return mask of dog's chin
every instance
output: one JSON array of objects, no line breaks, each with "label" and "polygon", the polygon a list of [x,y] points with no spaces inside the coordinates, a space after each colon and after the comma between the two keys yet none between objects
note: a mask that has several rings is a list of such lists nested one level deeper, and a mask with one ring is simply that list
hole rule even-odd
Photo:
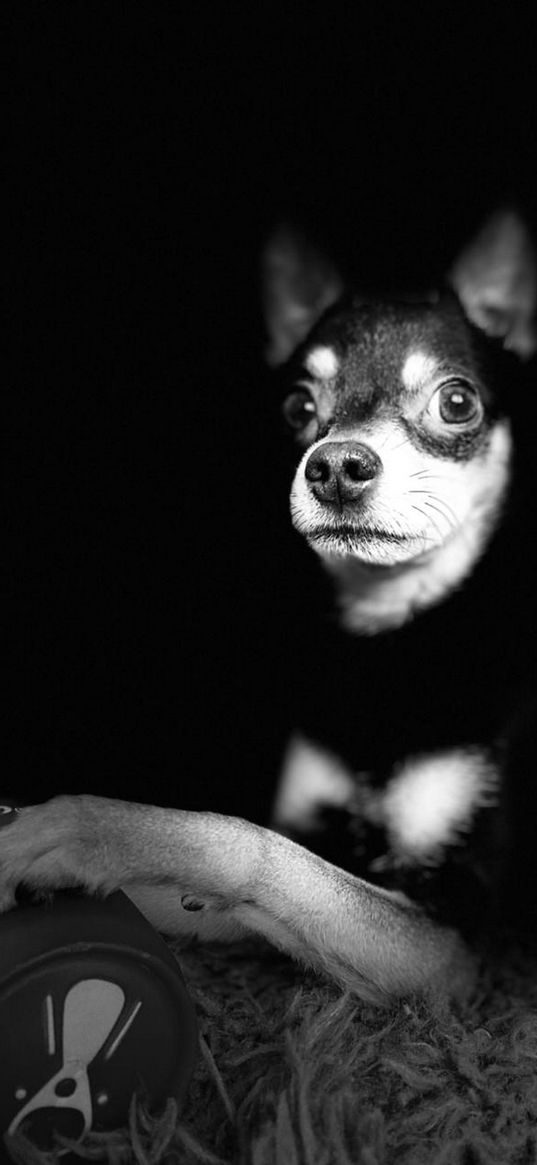
[{"label": "dog's chin", "polygon": [[422,558],[434,548],[430,540],[419,534],[402,534],[387,530],[377,529],[363,529],[347,526],[330,528],[317,526],[301,530],[311,548],[322,557],[350,558],[368,567],[380,567],[389,568],[395,566],[409,564]]}]

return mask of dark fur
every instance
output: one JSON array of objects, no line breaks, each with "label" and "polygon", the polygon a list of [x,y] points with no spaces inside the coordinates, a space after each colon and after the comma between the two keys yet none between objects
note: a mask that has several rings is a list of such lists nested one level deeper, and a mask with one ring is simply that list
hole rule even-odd
[{"label": "dark fur", "polygon": [[[304,356],[317,345],[326,345],[345,354],[346,375],[338,387],[336,408],[314,437],[320,440],[341,422],[357,429],[372,416],[397,414],[399,370],[407,345],[427,340],[427,351],[479,380],[489,425],[505,415],[511,422],[515,449],[511,483],[501,522],[471,575],[439,604],[422,611],[402,627],[370,636],[357,636],[340,628],[334,610],[333,587],[311,558],[317,584],[309,580],[307,616],[298,635],[291,686],[296,700],[298,725],[304,735],[341,759],[352,774],[364,773],[375,790],[381,789],[402,759],[464,746],[481,746],[504,774],[499,804],[478,811],[471,832],[445,850],[439,864],[403,864],[393,859],[384,828],[365,822],[357,810],[320,806],[315,830],[289,832],[334,863],[380,885],[403,890],[434,917],[455,926],[468,936],[504,915],[534,925],[533,885],[536,869],[532,823],[537,801],[534,791],[536,667],[534,639],[537,573],[532,549],[535,526],[535,369],[504,348],[501,336],[492,338],[466,318],[457,298],[448,287],[439,296],[368,302],[363,296],[340,300],[326,311],[277,374],[281,401],[304,379]],[[418,430],[408,435],[417,445],[441,459],[470,460],[487,437],[487,423],[476,437],[435,440]],[[294,470],[306,445],[290,442]]]}]

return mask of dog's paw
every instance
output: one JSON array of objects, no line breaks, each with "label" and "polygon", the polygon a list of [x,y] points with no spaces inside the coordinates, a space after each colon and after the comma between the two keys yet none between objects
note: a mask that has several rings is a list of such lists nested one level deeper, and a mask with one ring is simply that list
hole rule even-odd
[{"label": "dog's paw", "polygon": [[61,887],[86,885],[91,889],[97,889],[92,877],[93,860],[88,863],[88,848],[87,832],[84,827],[83,798],[71,797],[58,797],[44,804],[21,809],[12,823],[0,830],[0,913],[9,909],[16,903],[15,895],[17,888],[22,885],[38,895]]}]

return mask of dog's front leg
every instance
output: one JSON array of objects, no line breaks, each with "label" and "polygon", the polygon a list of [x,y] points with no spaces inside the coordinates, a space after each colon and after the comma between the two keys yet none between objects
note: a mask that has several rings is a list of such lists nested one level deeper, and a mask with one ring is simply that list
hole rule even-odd
[{"label": "dog's front leg", "polygon": [[[184,812],[86,796],[57,798],[47,804],[22,810],[17,821],[0,835],[0,876],[4,909],[11,903],[16,885],[22,882],[36,891],[77,884],[93,892],[107,892],[119,888],[145,888],[163,893],[168,904],[166,929],[182,930],[182,918],[192,907],[264,936],[295,957],[323,971],[370,1001],[416,991],[456,989],[468,975],[469,959],[455,932],[435,926],[403,896],[383,891],[335,867],[286,838],[242,820],[213,814]],[[176,928],[170,916],[170,900],[176,904]],[[160,923],[158,908],[153,921]]]}]

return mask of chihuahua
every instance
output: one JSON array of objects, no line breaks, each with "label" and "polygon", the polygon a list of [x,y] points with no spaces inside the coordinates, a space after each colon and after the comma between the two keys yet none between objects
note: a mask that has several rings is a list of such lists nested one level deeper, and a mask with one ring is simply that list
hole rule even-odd
[{"label": "chihuahua", "polygon": [[19,883],[39,893],[74,884],[101,895],[122,887],[160,931],[223,940],[254,932],[371,1002],[411,992],[463,990],[473,969],[472,938],[490,903],[509,900],[511,827],[525,824],[511,791],[526,764],[527,708],[533,692],[529,613],[534,602],[527,559],[528,515],[523,466],[528,417],[521,367],[535,350],[536,263],[526,228],[515,212],[495,214],[456,260],[438,292],[383,296],[347,293],[332,265],[287,230],[278,231],[266,249],[264,271],[269,363],[275,366],[294,458],[290,499],[292,522],[336,596],[328,609],[324,596],[303,640],[293,687],[297,694],[297,734],[289,745],[275,801],[273,829],[217,814],[179,811],[82,795],[62,797],[19,811],[16,823],[0,833],[0,909],[12,907]]}]

